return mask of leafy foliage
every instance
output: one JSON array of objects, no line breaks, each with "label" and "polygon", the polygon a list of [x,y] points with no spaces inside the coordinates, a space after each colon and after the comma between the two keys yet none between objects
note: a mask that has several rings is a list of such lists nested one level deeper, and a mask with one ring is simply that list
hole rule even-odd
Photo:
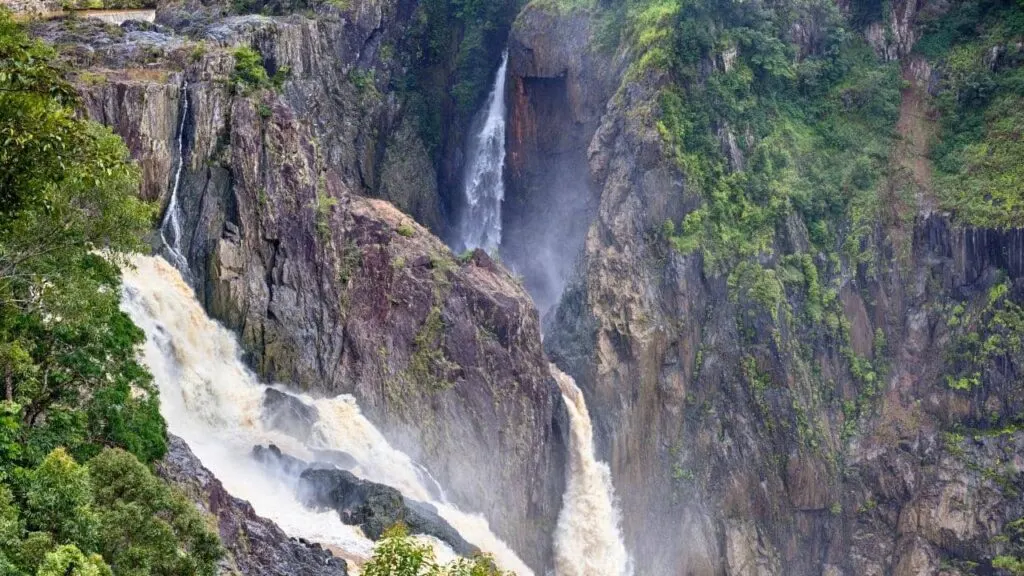
[{"label": "leafy foliage", "polygon": [[250,90],[267,88],[271,86],[271,80],[264,65],[262,55],[250,46],[241,46],[234,51],[235,67],[232,78],[236,86],[243,90]]},{"label": "leafy foliage", "polygon": [[[706,202],[684,220],[672,243],[681,251],[703,250],[710,271],[731,270],[739,260],[773,252],[777,231],[792,214],[804,219],[814,246],[827,254],[840,249],[844,241],[856,251],[865,231],[856,225],[875,216],[877,177],[883,170],[898,110],[900,82],[895,66],[878,62],[871,51],[847,29],[830,2],[813,3],[801,14],[724,0],[675,3],[669,0],[659,0],[634,11],[630,35],[643,54],[637,66],[671,68],[677,81],[661,95],[658,127],[692,188],[700,191]],[[793,22],[811,19],[823,28],[821,36],[805,54],[786,38]],[[715,69],[704,79],[701,71],[711,62]]]},{"label": "leafy foliage", "polygon": [[372,558],[362,569],[363,576],[512,576],[498,569],[491,557],[484,555],[469,560],[459,559],[445,565],[438,564],[432,548],[427,544],[419,543],[409,537],[404,526],[398,525],[388,530],[377,544]]},{"label": "leafy foliage", "polygon": [[216,573],[216,563],[221,553],[217,537],[207,529],[205,520],[196,510],[192,503],[151,474],[147,468],[129,453],[122,450],[108,449],[90,460],[88,464],[92,490],[96,504],[100,535],[98,549],[108,561],[116,574],[167,576],[211,576]]},{"label": "leafy foliage", "polygon": [[956,390],[969,391],[985,383],[1012,380],[1015,360],[1024,357],[1024,309],[1011,295],[1010,283],[1004,281],[996,284],[990,289],[983,306],[974,313],[962,305],[955,306],[947,320],[953,336],[948,359],[949,368],[946,380],[948,386]]},{"label": "leafy foliage", "polygon": [[152,222],[153,208],[137,199],[138,174],[120,137],[75,113],[78,100],[49,48],[29,38],[5,11],[0,11],[0,142],[0,292],[0,560],[0,572],[11,575],[212,575],[221,548],[194,507],[153,476],[145,465],[166,452],[165,424],[158,411],[157,391],[149,374],[135,359],[144,335],[119,309],[121,253],[143,248],[141,238]]},{"label": "leafy foliage", "polygon": [[933,159],[937,174],[936,181],[941,202],[960,222],[980,227],[1003,228],[1019,226],[1024,218],[1024,145],[1019,136],[1024,124],[1024,54],[1017,46],[1024,33],[1024,11],[1016,3],[1000,0],[974,0],[958,4],[945,16],[930,24],[916,50],[934,61],[943,74],[937,101],[941,122],[941,130],[933,148]]}]

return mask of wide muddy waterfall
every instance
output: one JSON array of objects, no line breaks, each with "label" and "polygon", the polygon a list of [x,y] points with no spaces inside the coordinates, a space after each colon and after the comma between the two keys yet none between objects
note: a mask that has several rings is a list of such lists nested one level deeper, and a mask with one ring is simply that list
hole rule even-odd
[{"label": "wide muddy waterfall", "polygon": [[188,263],[182,252],[181,243],[182,238],[181,209],[178,198],[183,168],[185,163],[184,136],[189,109],[188,86],[188,81],[185,79],[180,90],[182,106],[176,142],[178,160],[172,184],[170,196],[163,220],[159,228],[160,236],[170,260],[184,274],[188,275]]},{"label": "wide muddy waterfall", "polygon": [[501,211],[504,194],[505,137],[506,115],[505,90],[508,55],[506,51],[496,75],[495,81],[486,103],[479,131],[471,142],[468,152],[468,162],[463,184],[464,194],[456,244],[456,250],[481,248],[489,252],[496,251],[501,241],[502,228]]},{"label": "wide muddy waterfall", "polygon": [[619,524],[620,520],[609,468],[605,463],[598,461],[594,454],[592,422],[582,393],[573,379],[552,364],[550,368],[564,399],[569,415],[571,428],[569,441],[570,447],[566,488],[554,538],[556,572],[557,576],[628,576],[632,574],[632,563],[624,544]]},{"label": "wide muddy waterfall", "polygon": [[182,438],[232,495],[249,501],[257,513],[276,522],[286,533],[328,546],[358,564],[372,554],[373,543],[356,528],[342,523],[337,512],[317,512],[304,507],[295,496],[295,478],[267,467],[250,456],[253,446],[273,443],[292,455],[310,460],[313,450],[340,450],[352,455],[358,463],[351,472],[360,477],[396,488],[409,498],[430,503],[468,541],[494,556],[499,566],[522,576],[533,576],[532,572],[489,528],[483,517],[465,513],[446,501],[430,475],[406,455],[391,447],[379,431],[362,415],[353,397],[346,395],[322,400],[296,394],[301,401],[316,408],[319,417],[306,444],[264,425],[260,414],[267,386],[242,362],[240,347],[234,334],[208,317],[179,272],[162,258],[138,256],[124,269],[122,308],[147,335],[142,359],[152,373],[161,395],[161,410],[171,432]]}]

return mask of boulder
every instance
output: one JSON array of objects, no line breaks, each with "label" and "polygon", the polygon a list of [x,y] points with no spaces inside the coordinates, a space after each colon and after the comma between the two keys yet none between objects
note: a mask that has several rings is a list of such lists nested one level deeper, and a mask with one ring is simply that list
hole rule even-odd
[{"label": "boulder", "polygon": [[354,468],[358,465],[358,460],[353,456],[346,452],[338,450],[313,450],[313,455],[316,463],[329,464],[344,470],[350,470]]},{"label": "boulder", "polygon": [[307,462],[283,453],[276,445],[271,444],[267,446],[258,445],[253,447],[252,454],[253,458],[259,462],[276,469],[290,476],[298,476],[311,465]]},{"label": "boulder", "polygon": [[319,418],[319,413],[315,407],[307,405],[298,398],[271,388],[267,388],[264,393],[262,412],[262,418],[265,425],[270,428],[278,430],[303,441],[307,440],[310,436],[313,426]]},{"label": "boulder", "polygon": [[375,540],[380,538],[387,529],[400,522],[407,526],[410,533],[434,536],[447,544],[458,554],[471,557],[480,550],[469,543],[449,524],[438,513],[435,507],[427,503],[408,500],[397,490],[389,486],[359,479],[349,472],[342,470],[320,469],[307,469],[300,475],[299,499],[311,507],[336,510],[345,524],[358,525],[368,537]]}]

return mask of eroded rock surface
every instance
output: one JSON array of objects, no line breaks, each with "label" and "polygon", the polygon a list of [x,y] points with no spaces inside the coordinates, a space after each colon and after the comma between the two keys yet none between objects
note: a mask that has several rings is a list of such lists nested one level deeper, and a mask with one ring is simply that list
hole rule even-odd
[{"label": "eroded rock surface", "polygon": [[369,538],[378,540],[387,529],[399,523],[405,524],[411,534],[421,534],[433,536],[446,543],[459,555],[470,557],[479,553],[479,549],[469,543],[450,525],[441,517],[432,505],[407,499],[397,490],[388,486],[363,480],[346,471],[313,467],[302,472],[299,485],[300,499],[310,507],[336,510],[345,524],[358,525]]},{"label": "eroded rock surface", "polygon": [[[1024,478],[1015,450],[1024,433],[984,422],[1004,422],[1023,398],[1013,380],[1021,375],[1020,361],[1007,358],[1001,374],[970,394],[953,390],[944,382],[949,347],[959,334],[946,323],[955,305],[978,312],[1000,277],[1008,278],[1014,303],[1023,301],[1021,232],[954,228],[945,216],[923,209],[909,226],[907,258],[883,257],[875,270],[849,265],[833,282],[850,343],[788,325],[729,286],[726,274],[708,272],[700,251],[683,255],[662,240],[665,221],[679,222],[702,202],[673,160],[657,127],[658,88],[671,80],[657,67],[614,79],[611,92],[596,71],[621,71],[623,55],[552,41],[551,31],[588,29],[586,11],[559,13],[533,4],[517,19],[510,50],[511,93],[509,186],[511,211],[524,202],[540,208],[556,205],[567,188],[542,177],[554,150],[562,157],[586,158],[584,169],[558,178],[589,182],[596,200],[571,278],[546,327],[545,347],[552,359],[582,387],[595,422],[599,455],[609,461],[622,506],[624,531],[640,575],[744,574],[759,575],[962,574],[971,561],[985,567],[1006,548],[1001,532],[1020,515],[1019,485]],[[917,10],[935,10],[937,3],[892,2],[891,32],[863,31],[881,56],[895,60],[907,55],[916,37]],[[792,216],[776,232],[776,243],[761,259],[769,266],[784,254],[808,251],[808,226]],[[850,364],[852,356],[887,366],[868,413],[857,420],[843,408],[864,400],[869,386]],[[744,135],[720,125],[716,134],[730,170],[746,166]],[[810,43],[816,26],[812,17],[793,24],[794,43]],[[702,67],[728,69],[736,58],[735,49],[725,49]],[[990,432],[975,438],[961,438],[952,430],[981,423]],[[876,230],[876,253],[890,255],[895,251]],[[805,303],[796,294],[787,305],[798,311]],[[545,126],[563,126],[558,133],[543,132]]]}]

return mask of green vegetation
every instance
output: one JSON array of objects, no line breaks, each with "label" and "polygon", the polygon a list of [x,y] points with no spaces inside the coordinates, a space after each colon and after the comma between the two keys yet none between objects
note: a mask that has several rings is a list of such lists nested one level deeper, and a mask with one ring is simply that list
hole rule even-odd
[{"label": "green vegetation", "polygon": [[396,230],[399,235],[407,238],[412,237],[415,233],[415,229],[411,224],[407,222],[403,222]]},{"label": "green vegetation", "polygon": [[443,349],[444,339],[444,322],[441,308],[435,304],[430,310],[414,340],[414,352],[411,358],[407,369],[408,377],[414,382],[436,392],[450,389],[454,384],[449,375],[459,367],[447,358]]},{"label": "green vegetation", "polygon": [[315,223],[317,234],[321,241],[327,243],[330,239],[331,232],[330,225],[330,219],[332,211],[338,205],[338,200],[326,192],[321,185],[316,194],[313,206],[315,214]]},{"label": "green vegetation", "polygon": [[162,457],[166,450],[165,424],[159,414],[157,392],[147,371],[135,359],[144,334],[118,309],[120,290],[119,253],[142,249],[141,237],[153,221],[153,208],[137,199],[138,171],[130,162],[123,142],[108,130],[76,114],[78,99],[50,49],[30,38],[0,10],[0,149],[0,418],[0,569],[8,575],[211,575],[222,551],[194,506],[153,476],[145,464]]},{"label": "green vegetation", "polygon": [[992,562],[992,566],[1014,576],[1024,576],[1024,532],[1024,517],[1011,522],[1007,523],[1003,530],[1002,536],[1009,545],[1010,550],[1006,553],[995,557]]},{"label": "green vegetation", "polygon": [[374,555],[361,571],[364,576],[512,576],[511,573],[504,572],[497,568],[492,558],[486,555],[478,556],[470,560],[458,559],[445,565],[439,564],[430,545],[418,543],[408,536],[404,526],[398,525],[386,531],[374,550]]},{"label": "green vegetation", "polygon": [[939,68],[942,80],[936,101],[940,119],[940,129],[932,150],[939,200],[962,223],[981,227],[1002,228],[1020,226],[1024,219],[1024,144],[1019,137],[1024,125],[1024,55],[1016,45],[1024,35],[1024,13],[1019,4],[1008,0],[971,0],[955,4],[946,15],[929,24],[916,49]]},{"label": "green vegetation", "polygon": [[234,51],[235,67],[232,79],[239,88],[248,90],[266,88],[271,85],[270,78],[264,65],[262,55],[251,47],[247,46],[241,46]]},{"label": "green vegetation", "polygon": [[[844,437],[855,432],[858,420],[872,408],[879,394],[885,350],[883,333],[875,363],[854,354],[838,295],[838,278],[876,259],[874,247],[897,208],[889,197],[895,176],[890,170],[902,84],[897,65],[880,60],[832,1],[817,0],[801,3],[752,3],[735,0],[632,0],[614,7],[595,6],[599,21],[594,40],[602,50],[615,41],[626,44],[635,58],[623,85],[655,77],[660,88],[644,105],[633,105],[630,113],[657,129],[667,153],[685,177],[686,191],[700,202],[682,221],[665,221],[661,235],[678,253],[700,253],[707,275],[725,279],[735,308],[737,327],[746,347],[766,347],[765,354],[787,356],[802,375],[784,391],[790,396],[785,421],[773,417],[764,393],[771,380],[759,371],[753,356],[747,356],[742,369],[752,397],[770,432],[791,433],[811,450],[821,445],[817,423],[807,415],[820,402],[839,401],[815,364],[813,348],[798,341],[835,342],[842,348],[851,377],[858,387],[857,398],[844,403]],[[882,7],[864,6],[863,18],[869,20],[884,13]],[[816,34],[797,43],[791,31],[813,28]]]},{"label": "green vegetation", "polygon": [[[848,30],[831,2],[812,2],[804,14],[728,0],[685,2],[659,1],[632,12],[629,38],[643,52],[633,74],[650,69],[669,69],[675,81],[661,95],[658,128],[687,178],[689,187],[703,196],[704,206],[688,215],[672,238],[674,247],[684,252],[702,249],[708,269],[715,274],[733,270],[741,260],[773,253],[778,232],[794,214],[805,222],[814,249],[829,255],[845,247],[848,255],[856,256],[878,213],[878,174],[883,174],[898,110],[900,83],[896,66],[878,61],[866,45]],[[822,35],[805,55],[787,39],[793,22],[814,17],[822,26]],[[700,71],[706,62],[715,62],[715,70],[704,80]],[[741,152],[742,160],[724,150],[730,146]]]},{"label": "green vegetation", "polygon": [[280,89],[290,74],[290,69],[286,66],[281,66],[271,77],[265,67],[262,54],[250,46],[240,46],[234,50],[235,66],[232,76],[232,82],[236,89],[243,94],[266,89]]},{"label": "green vegetation", "polygon": [[1012,377],[1006,372],[1012,369],[1015,360],[1024,357],[1024,308],[1011,297],[1010,282],[1004,281],[994,285],[989,291],[983,305],[975,312],[970,312],[961,304],[951,310],[947,322],[951,330],[952,340],[948,353],[946,382],[951,389],[969,391],[985,383],[1005,380]]},{"label": "green vegetation", "polygon": [[410,111],[418,118],[420,135],[433,156],[438,155],[447,139],[449,130],[463,128],[488,95],[498,63],[500,48],[505,45],[510,26],[523,3],[519,0],[498,1],[492,0],[422,0],[417,7],[405,50],[410,57],[406,67],[413,72],[396,81],[396,87],[405,93]]}]

